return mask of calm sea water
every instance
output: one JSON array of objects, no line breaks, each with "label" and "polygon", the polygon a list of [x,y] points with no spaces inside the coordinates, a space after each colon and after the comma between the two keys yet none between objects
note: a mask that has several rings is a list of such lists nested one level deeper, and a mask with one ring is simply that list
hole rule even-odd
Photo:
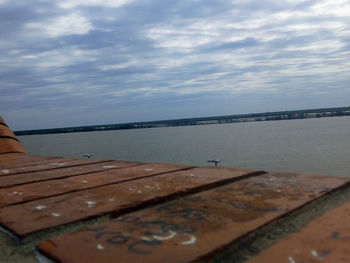
[{"label": "calm sea water", "polygon": [[271,171],[286,171],[350,177],[350,117],[341,117],[337,118],[328,118],[258,122],[227,124],[128,130],[106,131],[62,134],[21,136],[18,137],[28,151],[33,154],[82,158],[84,154],[94,154],[94,158],[122,160],[145,162],[160,162],[175,163],[202,166],[208,165],[207,160],[212,159],[221,159],[221,166],[236,167]]}]

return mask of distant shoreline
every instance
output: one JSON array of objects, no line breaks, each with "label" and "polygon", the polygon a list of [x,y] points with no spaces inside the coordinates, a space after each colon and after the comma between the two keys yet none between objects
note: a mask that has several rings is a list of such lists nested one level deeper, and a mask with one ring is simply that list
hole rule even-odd
[{"label": "distant shoreline", "polygon": [[350,116],[350,107],[339,107],[337,108],[328,108],[304,110],[288,111],[271,112],[233,115],[229,115],[209,117],[191,118],[168,120],[141,122],[115,124],[101,125],[85,126],[60,128],[46,129],[28,130],[14,131],[15,135],[20,136],[27,135],[50,134],[64,133],[85,132],[95,131],[112,130],[139,129],[142,128],[170,127],[179,126],[202,125],[228,123],[249,122],[264,121],[297,119],[316,118],[329,117]]}]

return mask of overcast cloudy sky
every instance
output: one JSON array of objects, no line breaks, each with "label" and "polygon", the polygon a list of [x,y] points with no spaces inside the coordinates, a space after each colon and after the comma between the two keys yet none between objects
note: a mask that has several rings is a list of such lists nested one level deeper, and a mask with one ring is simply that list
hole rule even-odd
[{"label": "overcast cloudy sky", "polygon": [[300,0],[238,0],[234,1],[212,0],[170,1],[154,0],[0,0],[0,113],[13,130],[101,124],[192,117],[326,107],[350,106],[350,0],[320,0],[316,1]]}]

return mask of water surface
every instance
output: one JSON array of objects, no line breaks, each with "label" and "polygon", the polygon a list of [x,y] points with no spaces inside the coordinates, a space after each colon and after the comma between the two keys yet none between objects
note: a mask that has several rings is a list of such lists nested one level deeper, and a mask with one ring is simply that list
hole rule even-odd
[{"label": "water surface", "polygon": [[270,171],[286,171],[328,175],[350,177],[350,117],[306,119],[209,125],[144,129],[105,131],[78,133],[20,136],[18,137],[29,152],[33,154],[82,158],[84,154],[93,153],[95,158],[123,160],[145,162],[160,162],[175,163],[201,166],[208,165],[207,160],[220,158],[223,166],[245,168]]}]

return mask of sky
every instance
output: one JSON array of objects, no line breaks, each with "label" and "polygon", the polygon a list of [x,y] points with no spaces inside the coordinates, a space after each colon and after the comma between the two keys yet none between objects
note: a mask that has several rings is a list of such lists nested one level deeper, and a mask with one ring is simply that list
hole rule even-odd
[{"label": "sky", "polygon": [[0,114],[13,130],[35,129],[169,119],[329,107],[350,106],[350,0],[273,0],[238,0],[234,1],[214,0],[197,0],[175,1],[151,0],[0,0]]}]

